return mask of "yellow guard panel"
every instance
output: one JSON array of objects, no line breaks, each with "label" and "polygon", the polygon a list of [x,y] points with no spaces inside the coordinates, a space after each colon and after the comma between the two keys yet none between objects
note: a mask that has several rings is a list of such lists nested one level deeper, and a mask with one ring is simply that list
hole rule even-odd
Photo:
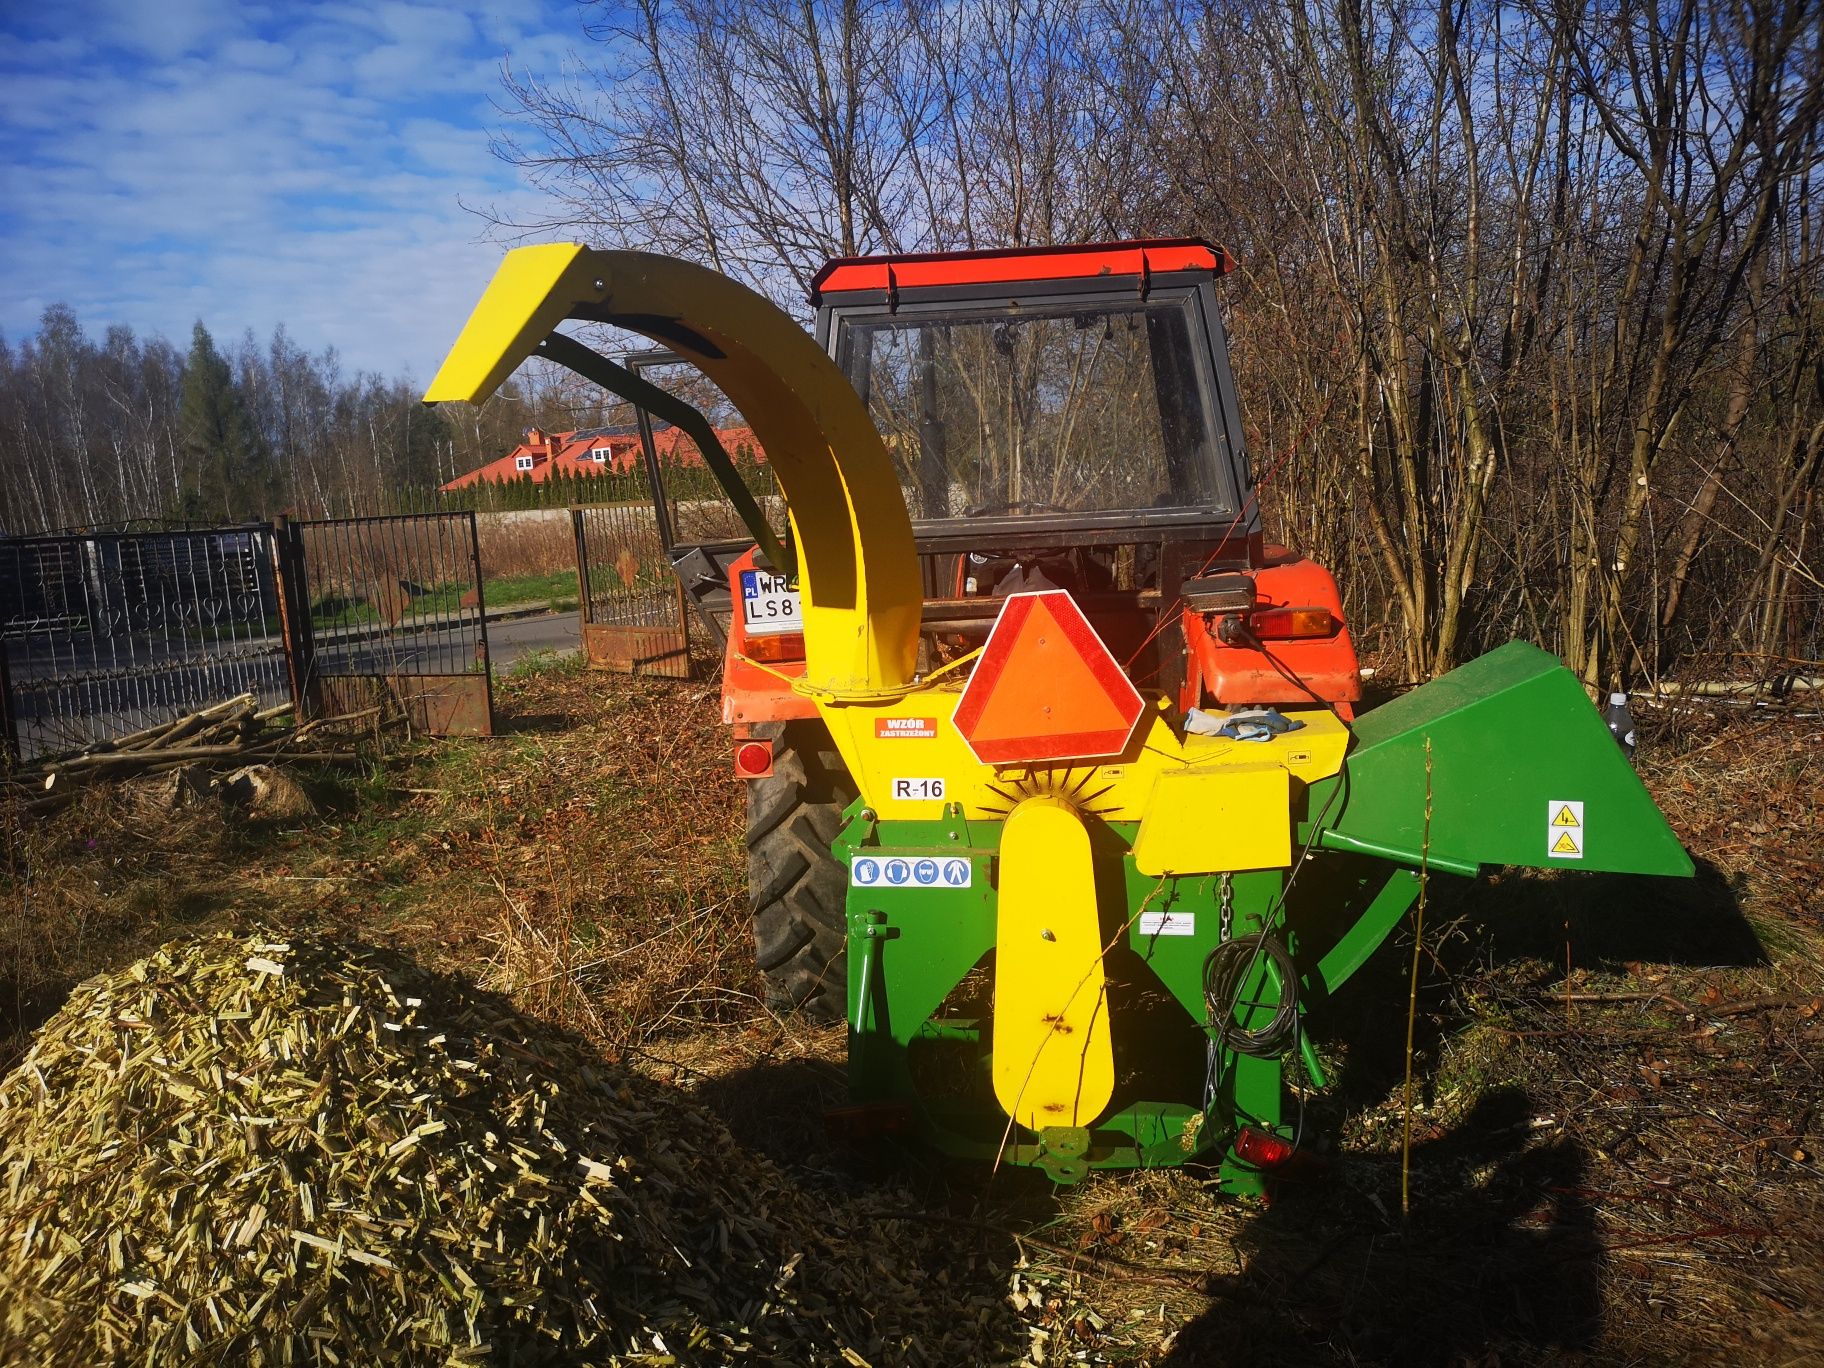
[{"label": "yellow guard panel", "polygon": [[[1310,785],[1339,771],[1350,732],[1328,709],[1281,709],[1304,726],[1260,743],[1197,735],[1177,736],[1169,710],[1157,699],[1150,718],[1143,718],[1123,755],[1100,761],[988,766],[977,759],[948,720],[958,695],[940,678],[933,688],[881,706],[830,708],[824,713],[864,797],[882,820],[939,820],[947,803],[960,804],[969,819],[1003,820],[1019,800],[1048,793],[1068,798],[1087,815],[1107,821],[1141,821],[1155,807],[1154,786],[1164,774],[1264,764],[1280,765],[1300,784]],[[941,775],[946,781],[941,798],[926,788],[911,788],[912,797],[903,797],[895,779]],[[910,725],[897,731],[894,720],[905,719]]]},{"label": "yellow guard panel", "polygon": [[1020,802],[1005,823],[1000,850],[993,1025],[993,1084],[999,1105],[1018,1123],[1031,1129],[1088,1126],[1103,1113],[1113,1093],[1114,1072],[1099,924],[1088,835],[1075,809],[1061,798],[1042,796]]},{"label": "yellow guard panel", "polygon": [[1132,850],[1140,872],[1153,876],[1280,868],[1291,864],[1291,824],[1288,771],[1276,763],[1253,763],[1182,769],[1161,773]]}]

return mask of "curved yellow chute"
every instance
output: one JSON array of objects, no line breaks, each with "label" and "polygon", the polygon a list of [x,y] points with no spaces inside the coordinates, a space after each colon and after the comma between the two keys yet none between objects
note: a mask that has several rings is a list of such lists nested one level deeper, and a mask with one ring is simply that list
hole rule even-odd
[{"label": "curved yellow chute", "polygon": [[912,679],[923,598],[911,528],[899,482],[869,414],[847,379],[804,329],[763,296],[705,267],[652,253],[595,250],[576,244],[547,244],[509,251],[425,395],[425,402],[486,399],[566,319],[606,322],[642,334],[692,362],[717,384],[752,428],[780,482],[796,531],[805,626],[808,689],[831,702],[877,698],[901,689]]}]

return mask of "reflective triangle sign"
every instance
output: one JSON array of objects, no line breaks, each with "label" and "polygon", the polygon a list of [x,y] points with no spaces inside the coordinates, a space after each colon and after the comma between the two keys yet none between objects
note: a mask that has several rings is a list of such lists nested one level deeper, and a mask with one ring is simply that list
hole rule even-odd
[{"label": "reflective triangle sign", "polygon": [[956,727],[978,759],[991,764],[1045,762],[1114,756],[1124,751],[1144,710],[1143,699],[1069,594],[1061,589],[1009,595],[953,715]]}]

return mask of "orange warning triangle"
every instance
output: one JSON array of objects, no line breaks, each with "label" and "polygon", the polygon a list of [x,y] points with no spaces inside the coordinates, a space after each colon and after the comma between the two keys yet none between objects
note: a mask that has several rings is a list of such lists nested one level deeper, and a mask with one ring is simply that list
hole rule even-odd
[{"label": "orange warning triangle", "polygon": [[1575,827],[1581,825],[1576,816],[1568,805],[1563,805],[1552,821],[1552,826],[1563,827]]},{"label": "orange warning triangle", "polygon": [[1551,848],[1551,854],[1564,854],[1575,855],[1580,853],[1579,847],[1568,830],[1561,833]]},{"label": "orange warning triangle", "polygon": [[978,758],[993,764],[1107,756],[1121,753],[1144,709],[1140,695],[1067,592],[1046,591],[1009,597],[956,710],[955,724]]}]

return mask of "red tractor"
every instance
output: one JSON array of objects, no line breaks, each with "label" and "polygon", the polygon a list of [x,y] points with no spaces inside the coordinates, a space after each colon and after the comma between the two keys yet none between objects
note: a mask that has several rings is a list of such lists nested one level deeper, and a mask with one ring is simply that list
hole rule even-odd
[{"label": "red tractor", "polygon": [[[1357,662],[1334,579],[1324,567],[1263,538],[1215,285],[1234,264],[1223,251],[1199,240],[1160,241],[835,260],[815,277],[816,334],[866,402],[909,498],[925,591],[919,666],[929,672],[982,645],[1010,593],[1066,589],[1138,684],[1168,690],[1183,709],[1330,703],[1347,719],[1361,694]],[[747,844],[756,948],[775,1003],[831,1020],[843,1016],[846,870],[829,852],[855,790],[811,699],[791,687],[805,656],[789,586],[746,544],[728,565],[726,594],[696,595],[727,626],[723,718],[735,728],[736,774],[749,781]],[[728,559],[735,546],[679,547],[674,560]]]}]

